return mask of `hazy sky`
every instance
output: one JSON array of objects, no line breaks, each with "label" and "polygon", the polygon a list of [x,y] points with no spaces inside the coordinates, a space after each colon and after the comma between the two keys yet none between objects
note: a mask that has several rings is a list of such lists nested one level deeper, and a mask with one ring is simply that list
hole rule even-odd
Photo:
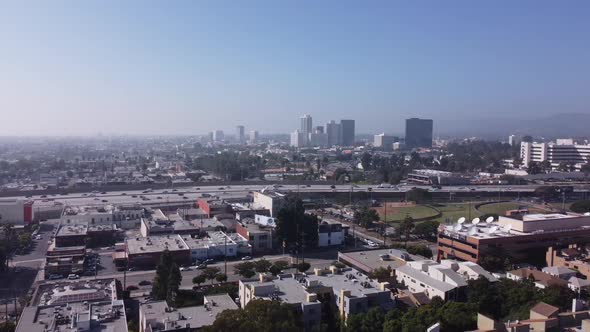
[{"label": "hazy sky", "polygon": [[0,135],[147,134],[199,134],[218,128],[233,133],[237,123],[262,132],[288,132],[298,127],[301,114],[312,114],[315,126],[331,119],[351,118],[357,120],[357,133],[402,132],[404,118],[413,116],[434,118],[436,131],[446,131],[455,120],[463,128],[475,119],[495,117],[535,117],[558,113],[590,113],[590,1],[392,1],[219,1],[17,1],[0,3]]}]

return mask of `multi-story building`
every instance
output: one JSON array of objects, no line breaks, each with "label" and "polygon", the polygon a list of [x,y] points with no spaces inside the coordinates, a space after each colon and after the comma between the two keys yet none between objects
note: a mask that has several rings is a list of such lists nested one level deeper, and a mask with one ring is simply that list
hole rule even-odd
[{"label": "multi-story building", "polygon": [[318,227],[318,247],[336,246],[340,246],[344,244],[346,231],[342,224],[338,223],[332,223],[322,222]]},{"label": "multi-story building", "polygon": [[255,144],[253,143],[257,143],[259,139],[259,135],[258,131],[254,130],[250,131],[250,143]]},{"label": "multi-story building", "polygon": [[387,135],[384,133],[380,133],[382,134],[374,135],[374,139],[373,146],[387,151],[392,150],[393,146],[393,142],[394,143],[400,140],[398,138],[394,136]]},{"label": "multi-story building", "polygon": [[274,224],[263,224],[257,223],[252,219],[246,218],[237,224],[236,225],[236,233],[247,239],[252,248],[252,253],[262,253],[271,251],[274,246],[274,233],[275,231]]},{"label": "multi-story building", "polygon": [[324,147],[328,146],[328,135],[325,133],[315,131],[317,132],[310,133],[308,136],[308,141],[310,146],[315,147]]},{"label": "multi-story building", "polygon": [[433,129],[433,120],[429,119],[410,118],[406,120],[406,125],[405,144],[407,148],[428,148],[432,147]]},{"label": "multi-story building", "polygon": [[41,285],[37,291],[38,296],[33,301],[33,305],[24,307],[16,328],[16,332],[38,332],[59,331],[68,332],[81,331],[90,332],[99,331],[128,332],[124,301],[117,294],[116,280],[103,279],[101,280],[86,280],[82,282],[64,282],[56,284]]},{"label": "multi-story building", "polygon": [[355,120],[342,120],[340,121],[341,131],[341,144],[345,146],[351,146],[354,144],[355,138]]},{"label": "multi-story building", "polygon": [[557,168],[561,163],[572,164],[577,168],[579,168],[590,161],[590,145],[583,145],[575,144],[573,140],[569,139],[560,139],[555,142],[547,143],[541,143],[521,142],[521,151],[520,155],[524,165],[527,166],[532,162],[541,162],[548,161],[553,168]]},{"label": "multi-story building", "polygon": [[223,130],[215,130],[213,133],[213,141],[218,142],[220,142],[224,140],[224,134]]},{"label": "multi-story building", "polygon": [[265,209],[269,211],[271,217],[276,217],[279,211],[283,207],[285,200],[285,195],[278,192],[275,192],[266,190],[262,192],[254,192],[253,203],[252,205],[256,208],[260,208]]},{"label": "multi-story building", "polygon": [[413,169],[407,176],[408,182],[427,185],[433,185],[431,184],[442,185],[451,185],[468,184],[470,181],[470,179],[454,173],[445,171],[426,169]]},{"label": "multi-story building", "polygon": [[300,132],[306,135],[310,133],[312,133],[312,126],[313,128],[312,117],[308,114],[304,115],[300,118]]},{"label": "multi-story building", "polygon": [[245,140],[245,129],[243,125],[240,125],[236,126],[236,139],[238,143],[243,143]]},{"label": "multi-story building", "polygon": [[552,247],[549,247],[546,254],[546,262],[548,267],[562,268],[573,269],[590,280],[590,267],[588,247],[574,244],[566,248],[560,249]]},{"label": "multi-story building", "polygon": [[150,267],[157,265],[164,251],[168,250],[177,264],[185,264],[191,262],[191,250],[180,235],[164,235],[162,236],[138,237],[126,239],[126,250],[128,262],[128,266],[135,267],[135,266]]},{"label": "multi-story building", "polygon": [[590,216],[552,213],[553,214],[525,214],[520,216],[510,217],[500,216],[498,221],[448,225],[440,225],[438,232],[438,258],[454,258],[462,260],[476,262],[484,255],[500,255],[504,257],[511,257],[517,261],[536,259],[543,260],[546,249],[556,243],[566,246],[570,244],[584,244],[590,242]]},{"label": "multi-story building", "polygon": [[217,316],[224,310],[233,310],[238,309],[238,306],[228,294],[204,296],[204,305],[179,308],[169,307],[166,301],[160,301],[141,304],[139,310],[139,332],[168,332],[195,331],[213,324]]},{"label": "multi-story building", "polygon": [[290,145],[294,147],[299,148],[303,147],[307,145],[307,136],[308,134],[298,131],[300,130],[295,130],[295,131],[291,133],[290,140]]},{"label": "multi-story building", "polygon": [[247,280],[239,280],[239,297],[242,308],[254,299],[281,300],[279,301],[293,305],[295,309],[301,312],[305,330],[308,331],[321,324],[322,304],[318,299],[319,296],[328,297],[333,305],[340,312],[340,317],[344,322],[351,314],[363,313],[373,307],[380,307],[386,310],[392,308],[394,304],[388,282],[379,283],[369,278],[360,272],[350,268],[341,269],[331,266],[329,270],[315,269],[313,274],[282,274],[276,278],[261,274],[260,279],[255,281]]},{"label": "multi-story building", "polygon": [[219,214],[231,213],[231,205],[222,200],[214,198],[199,198],[197,202],[198,207],[210,217],[213,217]]},{"label": "multi-story building", "polygon": [[341,137],[342,133],[341,124],[337,123],[333,120],[329,122],[325,125],[326,133],[328,136],[328,146],[342,145],[341,144]]},{"label": "multi-story building", "polygon": [[34,220],[33,201],[27,201],[19,199],[0,199],[0,224],[26,225],[30,224]]},{"label": "multi-story building", "polygon": [[409,261],[404,265],[399,266],[395,269],[395,273],[397,281],[404,284],[411,293],[424,293],[431,299],[436,296],[440,297],[444,300],[456,300],[462,298],[464,289],[467,285],[467,280],[483,277],[492,282],[498,280],[474,262],[459,262],[448,260],[443,260],[440,264],[431,260],[421,260],[419,261]]},{"label": "multi-story building", "polygon": [[46,277],[53,274],[57,275],[80,274],[84,271],[84,265],[86,253],[86,246],[56,247],[54,242],[48,248],[46,254],[44,271]]},{"label": "multi-story building", "polygon": [[219,231],[212,232],[208,232],[206,237],[202,238],[197,238],[186,235],[182,237],[185,244],[189,247],[191,255],[191,261],[202,261],[210,258],[231,257],[236,257],[238,254],[238,244],[233,239],[223,232]]}]

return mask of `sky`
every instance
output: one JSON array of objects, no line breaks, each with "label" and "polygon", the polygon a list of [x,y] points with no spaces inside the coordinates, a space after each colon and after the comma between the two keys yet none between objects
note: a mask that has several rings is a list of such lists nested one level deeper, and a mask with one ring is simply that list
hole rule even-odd
[{"label": "sky", "polygon": [[488,119],[517,121],[563,113],[590,113],[590,1],[554,1],[346,1],[255,1],[111,1],[0,1],[0,135],[92,135],[99,134],[147,135],[204,134],[217,128],[233,134],[238,124],[265,133],[286,133],[298,128],[300,115],[311,114],[317,126],[332,120],[356,119],[357,133],[403,133],[404,119],[411,117],[434,118],[436,134],[460,129],[485,127]]}]

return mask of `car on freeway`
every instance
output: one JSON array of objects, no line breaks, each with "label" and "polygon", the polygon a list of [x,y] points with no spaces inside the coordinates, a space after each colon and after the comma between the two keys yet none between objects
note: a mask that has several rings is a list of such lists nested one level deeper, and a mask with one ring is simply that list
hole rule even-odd
[{"label": "car on freeway", "polygon": [[219,187],[218,190],[223,190],[226,188],[222,187]]},{"label": "car on freeway", "polygon": [[241,258],[242,261],[246,261],[254,259],[250,256],[245,256]]},{"label": "car on freeway", "polygon": [[68,277],[69,280],[75,280],[80,278],[80,276],[76,274],[69,274]]},{"label": "car on freeway", "polygon": [[140,286],[144,286],[151,285],[151,282],[147,280],[143,280],[139,282],[138,285]]},{"label": "car on freeway", "polygon": [[50,274],[48,278],[49,280],[53,280],[62,279],[63,277],[63,275],[55,274]]},{"label": "car on freeway", "polygon": [[335,189],[337,187],[335,185],[331,185],[330,187],[331,189]]}]

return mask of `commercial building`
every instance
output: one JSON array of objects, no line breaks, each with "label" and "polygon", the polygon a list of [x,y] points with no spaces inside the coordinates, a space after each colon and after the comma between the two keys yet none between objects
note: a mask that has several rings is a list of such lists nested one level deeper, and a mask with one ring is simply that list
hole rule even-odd
[{"label": "commercial building", "polygon": [[407,148],[428,148],[432,147],[433,131],[433,120],[429,119],[410,118],[406,120],[405,137],[405,144]]},{"label": "commercial building", "polygon": [[88,233],[88,223],[69,224],[65,224],[60,226],[56,234],[54,243],[56,247],[81,246],[85,246]]},{"label": "commercial building", "polygon": [[[246,218],[236,224],[236,233],[247,239],[252,249],[252,253],[262,253],[271,251],[274,246],[275,234],[275,223],[261,224],[257,223],[252,219]],[[259,216],[258,220],[263,220]]]},{"label": "commercial building", "polygon": [[384,150],[389,151],[393,149],[393,143],[398,142],[399,140],[400,139],[394,136],[387,135],[384,133],[380,133],[382,134],[374,135],[374,139],[373,146]]},{"label": "commercial building", "polygon": [[342,135],[341,140],[341,144],[344,146],[350,146],[354,145],[355,137],[355,120],[341,120],[340,123]]},{"label": "commercial building", "polygon": [[213,232],[208,232],[206,237],[202,238],[197,238],[189,236],[183,236],[182,238],[184,242],[188,247],[190,249],[191,261],[202,261],[211,258],[232,257],[236,257],[238,254],[238,244],[224,232],[218,231]]},{"label": "commercial building", "polygon": [[380,307],[386,310],[392,308],[394,304],[388,282],[379,283],[369,278],[360,272],[350,268],[341,269],[331,266],[329,270],[315,269],[313,274],[283,274],[276,277],[261,274],[259,280],[254,281],[248,280],[239,280],[239,295],[242,308],[252,300],[257,299],[279,300],[294,306],[301,312],[305,330],[308,331],[321,323],[322,304],[317,298],[327,296],[334,307],[338,308],[341,320],[345,321],[351,314],[362,313],[373,307]]},{"label": "commercial building", "polygon": [[317,132],[310,133],[308,136],[308,141],[310,146],[315,147],[327,147],[329,142],[328,135],[325,133],[315,131]]},{"label": "commercial building", "polygon": [[253,206],[256,208],[261,208],[270,211],[270,216],[275,218],[285,202],[285,195],[278,192],[267,190],[262,191],[257,191],[253,193]]},{"label": "commercial building", "polygon": [[557,168],[561,163],[572,164],[578,169],[583,165],[590,162],[590,145],[585,145],[575,144],[572,139],[558,139],[556,142],[544,143],[521,142],[521,149],[520,156],[525,166],[527,166],[532,162],[541,162],[548,161],[553,168]]},{"label": "commercial building", "polygon": [[215,215],[220,214],[231,213],[232,210],[231,205],[222,200],[214,198],[198,198],[197,203],[198,207],[210,217],[214,217]]},{"label": "commercial building", "polygon": [[83,223],[93,225],[115,225],[119,228],[130,229],[138,226],[142,217],[144,216],[144,208],[138,204],[124,204],[122,205],[86,206],[69,206],[63,209],[63,213],[61,219],[62,223]]},{"label": "commercial building", "polygon": [[308,134],[298,131],[300,130],[295,130],[295,131],[291,133],[290,140],[290,145],[293,147],[299,148],[303,147],[307,145],[307,138]]},{"label": "commercial building", "polygon": [[546,255],[546,263],[548,267],[558,268],[573,269],[578,273],[584,276],[590,281],[590,259],[588,248],[585,246],[581,246],[574,244],[566,248],[560,249],[553,247],[548,247]]},{"label": "commercial building", "polygon": [[243,143],[245,140],[245,129],[243,125],[240,125],[236,126],[236,139],[238,143]]},{"label": "commercial building", "polygon": [[331,223],[323,222],[318,225],[318,246],[321,247],[336,246],[340,246],[344,244],[345,240],[346,230],[341,223]]},{"label": "commercial building", "polygon": [[62,283],[40,286],[37,292],[39,294],[37,298],[32,300],[35,305],[24,307],[16,328],[16,332],[46,332],[51,331],[74,332],[99,332],[103,331],[122,332],[128,332],[124,302],[116,293],[116,281],[108,279],[106,280],[91,280],[75,282]]},{"label": "commercial building", "polygon": [[151,267],[157,265],[164,251],[168,250],[177,264],[185,264],[191,262],[191,254],[190,249],[183,239],[180,235],[165,235],[161,236],[126,238],[126,251],[129,266]]},{"label": "commercial building", "polygon": [[328,123],[325,125],[326,133],[328,136],[328,146],[342,145],[341,144],[341,136],[342,132],[341,125],[340,123],[337,123],[333,120]]},{"label": "commercial building", "polygon": [[34,220],[33,201],[27,201],[20,199],[0,199],[0,224],[27,225],[31,223]]},{"label": "commercial building", "polygon": [[86,254],[86,246],[56,247],[54,242],[48,248],[46,254],[44,271],[46,277],[53,274],[58,275],[82,274],[84,270],[84,265]]},{"label": "commercial building", "polygon": [[224,134],[223,130],[215,130],[213,133],[213,141],[218,142],[220,142],[224,140]]},{"label": "commercial building", "polygon": [[567,287],[568,282],[560,278],[544,272],[538,270],[527,268],[523,268],[515,270],[508,271],[505,278],[517,281],[528,280],[533,280],[536,287],[543,289],[552,286],[558,286]]},{"label": "commercial building", "polygon": [[203,327],[212,325],[217,317],[222,311],[238,309],[237,305],[229,295],[225,294],[219,295],[209,295],[204,297],[204,304],[200,306],[196,306],[180,308],[174,308],[167,305],[166,301],[149,302],[141,305],[139,309],[139,332],[171,332],[190,331],[197,330]]},{"label": "commercial building", "polygon": [[404,265],[409,261],[418,261],[425,260],[425,257],[409,254],[408,252],[396,249],[382,249],[378,250],[369,250],[349,252],[338,252],[338,261],[350,266],[367,274],[372,273],[375,269],[384,268],[394,270],[400,266]]},{"label": "commercial building", "polygon": [[456,258],[462,260],[476,262],[484,255],[496,255],[512,257],[516,261],[522,261],[534,259],[543,260],[547,248],[559,243],[565,246],[569,244],[584,244],[590,242],[590,216],[585,216],[553,213],[551,214],[529,214],[513,217],[500,216],[498,221],[447,225],[439,225],[438,236],[438,258]]},{"label": "commercial building", "polygon": [[312,133],[312,128],[313,126],[312,117],[308,114],[304,115],[300,118],[300,127],[299,131],[304,134],[306,135],[310,133]]},{"label": "commercial building", "polygon": [[257,143],[259,140],[259,135],[258,131],[254,130],[250,131],[250,143],[255,144],[253,143]]},{"label": "commercial building", "polygon": [[413,169],[407,176],[408,182],[419,184],[428,185],[454,185],[467,184],[471,181],[469,179],[453,173],[444,171],[427,169]]},{"label": "commercial building", "polygon": [[164,215],[160,209],[156,209],[148,216],[141,219],[140,231],[141,235],[145,237],[154,235],[179,234],[198,235],[201,230],[189,221],[180,218],[176,218],[174,221]]}]

